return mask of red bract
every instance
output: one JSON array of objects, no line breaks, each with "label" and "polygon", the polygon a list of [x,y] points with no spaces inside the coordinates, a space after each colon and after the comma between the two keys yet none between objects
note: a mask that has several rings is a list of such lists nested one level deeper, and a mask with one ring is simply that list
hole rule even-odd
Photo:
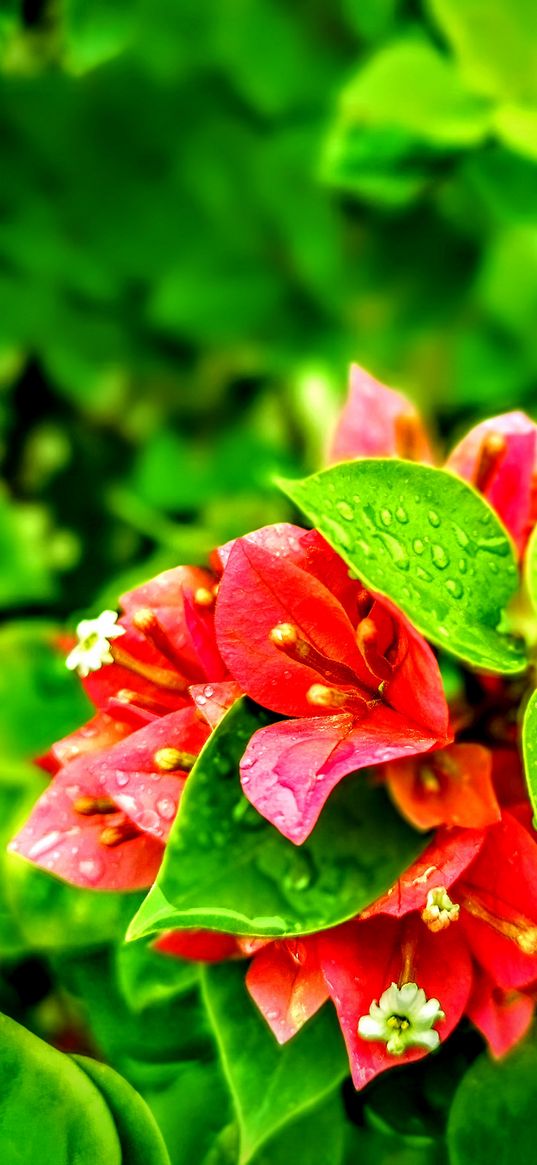
[{"label": "red bract", "polygon": [[331,790],[347,774],[368,765],[427,750],[448,741],[448,711],[437,664],[431,649],[406,619],[388,600],[376,598],[348,575],[347,567],[315,531],[296,536],[292,555],[283,548],[271,552],[250,537],[238,540],[229,552],[217,599],[216,624],[220,652],[232,676],[246,693],[272,711],[299,718],[268,726],[253,736],[241,764],[241,779],[246,795],[258,810],[296,844],[308,837]]},{"label": "red bract", "polygon": [[124,720],[135,727],[190,703],[189,686],[210,680],[217,682],[226,679],[226,670],[219,655],[214,632],[214,610],[216,579],[210,572],[194,567],[177,567],[162,574],[121,597],[120,606],[123,612],[116,625],[124,632],[109,645],[113,662],[106,662],[83,679],[84,686],[94,704],[114,718]]},{"label": "red bract", "polygon": [[9,847],[36,864],[74,884],[109,890],[137,889],[153,883],[162,858],[163,848],[176,813],[185,780],[196,756],[209,734],[209,727],[201,722],[192,706],[165,716],[93,755],[87,752],[60,769],[37,803],[28,821]]},{"label": "red bract", "polygon": [[[444,466],[469,482],[485,496],[511,535],[520,555],[524,552],[528,537],[537,519],[537,425],[521,412],[511,412],[485,421],[470,430],[448,457]],[[329,461],[350,460],[355,458],[396,456],[417,461],[429,462],[433,460],[425,431],[413,405],[402,395],[376,381],[357,366],[352,366],[348,400],[341,413],[330,450]]]}]

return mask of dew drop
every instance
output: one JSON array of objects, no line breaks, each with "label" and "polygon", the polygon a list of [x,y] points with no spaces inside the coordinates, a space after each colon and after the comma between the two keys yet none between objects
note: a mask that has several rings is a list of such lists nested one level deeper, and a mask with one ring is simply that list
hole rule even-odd
[{"label": "dew drop", "polygon": [[381,509],[380,513],[380,517],[382,522],[385,526],[390,526],[393,521],[393,515],[391,511],[386,507]]},{"label": "dew drop", "polygon": [[160,821],[157,812],[151,809],[148,809],[143,811],[137,819],[137,824],[142,831],[156,831],[160,826]]},{"label": "dew drop", "polygon": [[349,521],[353,521],[355,516],[354,511],[350,504],[345,501],[341,501],[336,503],[336,507],[339,513],[345,520]]},{"label": "dew drop", "polygon": [[29,859],[37,859],[54,848],[61,839],[61,834],[58,830],[54,830],[40,838],[34,843],[28,852]]},{"label": "dew drop", "polygon": [[432,581],[433,576],[428,570],[424,568],[419,564],[416,568],[416,576],[420,579],[424,581]]},{"label": "dew drop", "polygon": [[449,564],[449,557],[444,548],[438,544],[433,544],[431,548],[431,555],[434,565],[441,570],[445,569]]},{"label": "dew drop", "polygon": [[462,597],[464,592],[463,587],[460,581],[455,579],[447,579],[445,584],[448,591],[453,597],[458,599]]},{"label": "dew drop", "polygon": [[489,566],[489,570],[494,574],[498,574],[499,572],[499,568],[497,563],[493,561],[489,561],[488,566]]},{"label": "dew drop", "polygon": [[157,803],[157,810],[160,815],[160,817],[167,821],[172,819],[175,815],[176,809],[176,802],[170,797],[162,797]]},{"label": "dew drop", "polygon": [[465,559],[464,558],[460,558],[458,562],[458,568],[461,573],[466,573],[467,569],[467,563]]},{"label": "dew drop", "polygon": [[203,694],[206,699],[211,699],[214,695],[214,687],[210,685],[206,685],[204,689]]},{"label": "dew drop", "polygon": [[395,512],[396,519],[402,524],[406,524],[409,520],[407,511],[400,505]]},{"label": "dew drop", "polygon": [[422,555],[424,549],[424,544],[422,540],[416,537],[413,542],[413,548],[416,554]]},{"label": "dew drop", "polygon": [[97,883],[102,876],[104,867],[101,861],[95,858],[82,859],[79,864],[79,872],[86,881],[93,885]]},{"label": "dew drop", "polygon": [[439,516],[433,509],[429,510],[427,515],[430,525],[434,527],[434,528],[438,528],[441,524],[441,520]]},{"label": "dew drop", "polygon": [[115,775],[116,784],[120,787],[124,787],[128,784],[129,780],[129,774],[124,771],[118,770]]}]

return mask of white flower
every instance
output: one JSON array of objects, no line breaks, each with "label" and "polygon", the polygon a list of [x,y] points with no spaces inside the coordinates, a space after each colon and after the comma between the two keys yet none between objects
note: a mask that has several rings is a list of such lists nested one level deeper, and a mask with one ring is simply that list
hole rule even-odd
[{"label": "white flower", "polygon": [[437,1047],[440,1041],[438,1033],[433,1029],[434,1025],[445,1017],[438,1000],[434,998],[427,1000],[425,993],[416,983],[408,982],[401,987],[394,983],[381,995],[379,1002],[372,1002],[368,1015],[360,1017],[358,1025],[358,1033],[364,1040],[385,1042],[389,1053],[393,1055],[400,1055],[410,1048],[417,1047],[432,1051]]},{"label": "white flower", "polygon": [[110,640],[117,638],[125,633],[125,629],[117,624],[118,614],[110,610],[105,610],[96,619],[88,620],[82,620],[78,625],[76,630],[78,642],[67,657],[65,666],[70,670],[76,670],[81,677],[85,677],[91,672],[99,670],[103,664],[114,662],[110,647]]}]

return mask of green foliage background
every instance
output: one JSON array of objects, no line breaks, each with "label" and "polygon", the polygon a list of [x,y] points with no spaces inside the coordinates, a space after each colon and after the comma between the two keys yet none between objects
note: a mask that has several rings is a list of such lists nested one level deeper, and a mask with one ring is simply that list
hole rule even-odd
[{"label": "green foliage background", "polygon": [[[0,597],[7,625],[2,629],[0,795],[6,839],[44,785],[27,760],[83,719],[86,704],[49,644],[59,624],[114,603],[120,588],[179,561],[202,561],[211,545],[251,528],[290,515],[289,503],[271,485],[273,475],[318,469],[328,429],[341,401],[351,358],[410,393],[450,439],[473,418],[519,406],[532,411],[537,360],[537,13],[532,0],[156,0],[3,0],[0,4],[0,462]],[[0,891],[0,1008],[58,1043],[73,1029],[73,1001],[89,963],[67,976],[64,955],[119,940],[136,905],[102,894],[97,913],[90,892],[73,891],[3,855],[10,872]],[[97,1042],[135,1087],[147,1090],[166,1136],[170,1117],[165,1094],[199,1095],[200,1080],[155,1066],[184,1052],[152,1048],[149,1068],[138,1048],[128,1060],[112,1047],[100,1003]],[[438,1145],[419,1124],[396,1148],[379,1113],[337,1159],[382,1160],[386,1136],[390,1162],[440,1161]],[[235,1161],[233,1122],[226,1093],[207,1165]],[[212,1052],[202,1051],[212,1104],[225,1088]],[[311,1152],[327,1138],[334,1163],[333,1120],[319,1109]],[[204,1028],[186,1035],[188,1063],[209,1040]],[[304,1136],[298,1123],[280,1153],[294,1154]],[[435,1136],[445,1123],[440,1100],[430,1100]],[[124,1035],[134,1020],[117,1006],[114,1016]],[[200,1158],[209,1148],[188,1143],[184,1160]],[[466,1144],[459,1139],[454,1161],[465,1163]]]}]

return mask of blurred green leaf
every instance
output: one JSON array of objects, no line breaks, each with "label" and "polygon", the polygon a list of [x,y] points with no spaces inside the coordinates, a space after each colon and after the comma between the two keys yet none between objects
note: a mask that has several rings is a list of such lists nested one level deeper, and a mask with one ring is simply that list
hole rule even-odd
[{"label": "blurred green leaf", "polygon": [[448,1128],[449,1157],[451,1165],[481,1165],[493,1158],[498,1165],[510,1165],[515,1161],[523,1165],[531,1165],[534,1158],[537,1118],[534,1101],[534,1082],[537,1069],[537,1046],[535,1035],[531,1034],[524,1042],[499,1061],[493,1061],[486,1053],[479,1057],[465,1075],[456,1093],[450,1114]]},{"label": "blurred green leaf", "polygon": [[427,6],[439,28],[449,40],[459,60],[467,84],[475,91],[506,100],[537,97],[537,10],[532,0],[434,0],[428,0]]}]

